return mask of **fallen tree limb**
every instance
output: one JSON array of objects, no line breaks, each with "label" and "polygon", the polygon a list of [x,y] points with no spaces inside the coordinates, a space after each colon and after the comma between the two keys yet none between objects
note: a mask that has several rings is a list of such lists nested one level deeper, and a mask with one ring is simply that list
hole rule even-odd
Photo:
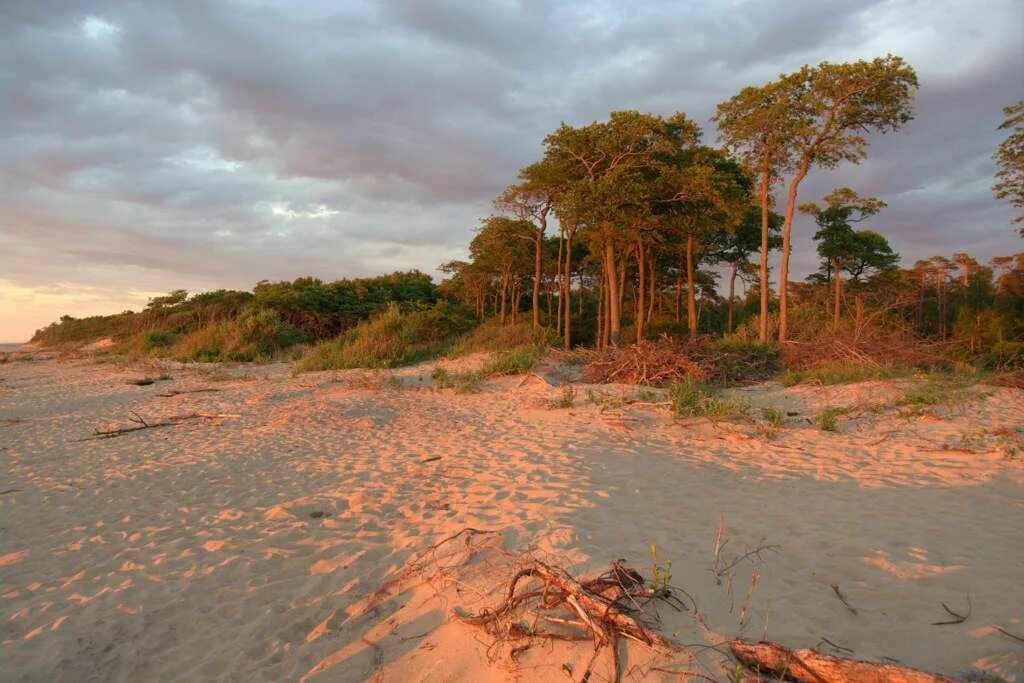
[{"label": "fallen tree limb", "polygon": [[882,664],[858,660],[837,658],[806,649],[792,649],[770,642],[751,643],[739,640],[729,641],[729,648],[739,662],[756,673],[777,677],[783,680],[802,683],[876,683],[883,681],[890,683],[953,683],[951,678],[893,664]]},{"label": "fallen tree limb", "polygon": [[183,394],[219,392],[221,389],[209,387],[205,388],[201,388],[186,390],[173,390],[163,393],[154,394],[157,397],[172,397]]},{"label": "fallen tree limb", "polygon": [[75,440],[79,442],[93,440],[112,438],[133,432],[149,429],[173,426],[187,420],[198,419],[212,419],[240,417],[236,414],[204,413],[192,413],[184,415],[172,416],[163,421],[157,422],[148,422],[133,411],[128,420],[136,424],[132,426],[115,428],[110,430],[95,429],[93,436]]}]

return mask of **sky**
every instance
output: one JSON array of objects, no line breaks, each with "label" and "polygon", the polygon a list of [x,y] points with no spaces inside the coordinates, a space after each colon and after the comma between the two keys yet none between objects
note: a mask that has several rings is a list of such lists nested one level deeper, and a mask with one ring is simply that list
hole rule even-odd
[{"label": "sky", "polygon": [[[612,110],[633,109],[666,115],[681,110],[704,126],[704,142],[714,144],[718,135],[709,120],[718,102],[803,65],[900,55],[916,68],[920,81],[916,119],[897,133],[873,137],[867,161],[828,172],[815,171],[801,187],[800,200],[817,200],[839,184],[884,199],[890,207],[865,226],[886,234],[907,263],[929,255],[968,251],[982,260],[1024,249],[1010,222],[1013,212],[990,192],[1002,107],[1024,97],[1024,4],[1019,0],[840,0],[629,2],[422,0],[359,2],[0,0],[0,342],[21,341],[62,314],[80,316],[140,308],[152,296],[174,289],[250,288],[257,282],[310,275],[331,279],[417,268],[434,274],[439,263],[464,256],[472,231],[519,168],[541,157],[543,136],[563,122],[579,125],[602,119]],[[795,278],[816,268],[811,219],[799,216],[794,225]]]}]

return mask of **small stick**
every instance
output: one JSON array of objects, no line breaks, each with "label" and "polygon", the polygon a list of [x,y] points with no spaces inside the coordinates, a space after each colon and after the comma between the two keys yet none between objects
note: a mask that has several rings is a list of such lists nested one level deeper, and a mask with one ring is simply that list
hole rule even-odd
[{"label": "small stick", "polygon": [[967,604],[968,606],[967,613],[963,615],[957,613],[952,610],[944,603],[940,603],[943,609],[950,615],[954,617],[954,619],[945,621],[933,622],[931,625],[935,626],[960,624],[966,621],[971,614],[972,608],[969,593],[967,595]]},{"label": "small stick", "polygon": [[1024,642],[1024,637],[1019,636],[1012,633],[1000,627],[1001,626],[994,625],[993,627],[998,631],[1009,637],[1021,642]]},{"label": "small stick", "polygon": [[842,603],[852,614],[857,615],[858,611],[848,602],[841,592],[837,584],[832,584],[831,587],[838,598]]}]

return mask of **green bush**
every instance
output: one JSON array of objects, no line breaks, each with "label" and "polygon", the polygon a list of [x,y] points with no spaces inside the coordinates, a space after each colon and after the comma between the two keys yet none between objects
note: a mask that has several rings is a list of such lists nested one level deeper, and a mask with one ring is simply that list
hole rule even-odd
[{"label": "green bush", "polygon": [[444,389],[453,389],[458,393],[462,394],[479,392],[482,388],[484,383],[484,379],[481,373],[474,372],[456,373],[448,373],[443,367],[436,367],[432,374],[432,378],[437,388]]},{"label": "green bush", "polygon": [[443,353],[458,336],[467,333],[476,323],[475,318],[464,308],[443,301],[429,308],[403,313],[396,304],[392,304],[379,315],[352,328],[335,339],[317,345],[295,366],[298,371],[357,368],[392,368],[433,358]]},{"label": "green bush", "polygon": [[745,408],[741,403],[721,396],[714,387],[687,378],[683,381],[674,383],[669,387],[669,400],[676,415],[680,417],[706,417],[714,419],[723,419],[743,413]]},{"label": "green bush", "polygon": [[513,325],[502,325],[496,320],[490,320],[481,324],[457,341],[452,348],[449,355],[454,357],[482,351],[494,352],[528,346],[539,347],[550,345],[554,339],[554,333],[546,328],[536,328],[529,322],[524,322]]},{"label": "green bush", "polygon": [[144,345],[147,350],[160,349],[170,347],[174,342],[176,338],[175,334],[169,331],[161,330],[156,330],[146,333],[144,340]]},{"label": "green bush", "polygon": [[791,386],[803,383],[816,382],[826,385],[852,383],[864,381],[908,377],[914,374],[914,369],[906,366],[898,365],[871,365],[848,362],[824,364],[814,368],[802,370],[788,370],[780,376],[781,383],[786,386]]},{"label": "green bush", "polygon": [[979,363],[984,369],[1001,371],[1024,370],[1024,341],[1003,341],[995,344],[979,358]]},{"label": "green bush", "polygon": [[763,343],[755,341],[747,341],[735,336],[714,340],[710,346],[716,357],[712,379],[718,384],[729,385],[745,382],[764,380],[777,374],[780,368],[780,357],[778,345],[771,343]]},{"label": "green bush", "polygon": [[304,343],[308,338],[305,332],[281,320],[276,312],[265,308],[251,307],[245,309],[235,318],[205,326],[183,336],[171,347],[169,355],[177,360],[202,362],[270,360],[286,349],[296,344]]},{"label": "green bush", "polygon": [[493,353],[482,369],[483,375],[514,375],[525,374],[534,368],[538,360],[538,348],[531,346],[526,346],[510,350]]}]

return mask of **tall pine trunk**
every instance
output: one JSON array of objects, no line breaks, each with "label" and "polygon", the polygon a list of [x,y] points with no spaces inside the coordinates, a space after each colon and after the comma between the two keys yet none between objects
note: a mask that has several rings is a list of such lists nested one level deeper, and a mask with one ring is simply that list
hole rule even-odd
[{"label": "tall pine trunk", "polygon": [[788,331],[788,282],[789,262],[791,247],[791,231],[799,185],[806,175],[809,169],[809,159],[804,158],[796,174],[790,183],[784,220],[782,252],[780,265],[779,288],[779,326],[778,337],[780,342],[786,342]]},{"label": "tall pine trunk", "polygon": [[608,293],[607,325],[609,342],[612,346],[619,347],[621,340],[621,291],[615,248],[610,236],[606,236],[604,251],[605,268],[607,275],[606,289]]},{"label": "tall pine trunk", "polygon": [[733,328],[733,320],[735,296],[735,281],[737,276],[738,264],[735,260],[731,265],[729,283],[727,318],[727,331],[732,334]]},{"label": "tall pine trunk", "polygon": [[691,234],[687,236],[686,247],[687,291],[687,309],[689,334],[691,338],[695,337],[697,332],[697,320],[695,296],[695,286],[694,249],[694,236]]},{"label": "tall pine trunk", "polygon": [[760,301],[759,340],[763,343],[768,341],[768,318],[770,295],[768,272],[769,233],[770,198],[769,193],[771,172],[766,168],[762,170],[759,190],[761,214],[761,240],[760,263]]}]

